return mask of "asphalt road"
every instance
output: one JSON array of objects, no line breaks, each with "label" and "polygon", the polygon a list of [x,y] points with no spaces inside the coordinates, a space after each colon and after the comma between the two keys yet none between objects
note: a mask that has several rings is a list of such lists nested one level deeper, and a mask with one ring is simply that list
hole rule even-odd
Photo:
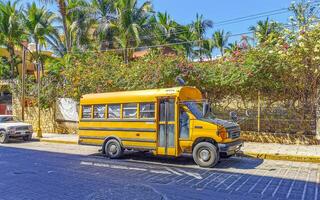
[{"label": "asphalt road", "polygon": [[[98,154],[92,154],[93,149],[83,146],[33,142],[29,143],[12,143],[0,146],[0,200],[35,199],[61,199],[65,200],[72,199],[172,199],[291,199],[320,200],[320,164],[263,160],[244,158],[232,158],[221,161],[215,169],[203,169],[196,166],[193,162],[191,157],[186,156],[176,159],[171,158],[157,157],[147,154],[129,152],[123,159],[115,160],[108,159]],[[82,149],[82,153],[73,153]],[[84,150],[81,148],[89,148]]]}]

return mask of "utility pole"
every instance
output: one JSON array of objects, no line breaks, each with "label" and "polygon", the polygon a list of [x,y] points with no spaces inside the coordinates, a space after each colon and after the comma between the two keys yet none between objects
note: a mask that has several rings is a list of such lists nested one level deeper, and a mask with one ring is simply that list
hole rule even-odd
[{"label": "utility pole", "polygon": [[318,85],[317,92],[316,106],[315,106],[316,108],[316,139],[320,140],[320,88]]},{"label": "utility pole", "polygon": [[257,121],[257,130],[259,134],[260,132],[260,125],[261,111],[261,107],[260,102],[261,104],[260,93],[260,89],[258,92],[258,108],[257,112],[258,110]]},{"label": "utility pole", "polygon": [[22,57],[22,71],[21,75],[22,81],[22,89],[21,106],[21,120],[23,121],[25,120],[24,115],[25,117],[25,80],[26,64],[26,46],[27,42],[23,42],[22,44],[23,48]]},{"label": "utility pole", "polygon": [[37,136],[38,138],[42,138],[41,121],[41,111],[40,100],[41,84],[41,79],[40,75],[41,67],[41,62],[39,58],[38,57],[37,70],[38,86],[38,114],[38,119]]}]

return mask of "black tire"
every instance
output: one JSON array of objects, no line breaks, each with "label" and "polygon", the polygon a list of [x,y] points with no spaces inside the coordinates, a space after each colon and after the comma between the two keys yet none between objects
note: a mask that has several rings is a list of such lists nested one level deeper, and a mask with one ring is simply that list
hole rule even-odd
[{"label": "black tire", "polygon": [[32,137],[32,135],[25,135],[27,136],[23,136],[23,140],[26,141],[31,141]]},{"label": "black tire", "polygon": [[7,143],[9,139],[9,137],[4,131],[0,131],[0,143]]},{"label": "black tire", "polygon": [[120,144],[116,139],[112,139],[108,141],[105,146],[105,152],[106,156],[112,159],[116,158],[120,158],[121,157],[123,153],[123,149]]},{"label": "black tire", "polygon": [[207,142],[200,142],[194,147],[193,152],[193,158],[197,165],[198,165],[201,167],[210,168],[215,166],[219,161],[220,157],[219,158],[219,153],[216,146],[211,143]]}]

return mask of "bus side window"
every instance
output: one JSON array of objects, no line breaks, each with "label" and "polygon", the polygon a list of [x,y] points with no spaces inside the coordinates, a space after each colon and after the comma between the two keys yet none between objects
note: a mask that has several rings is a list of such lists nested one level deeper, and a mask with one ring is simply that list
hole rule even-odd
[{"label": "bus side window", "polygon": [[137,104],[135,103],[130,103],[126,104],[123,104],[123,118],[137,118]]},{"label": "bus side window", "polygon": [[103,105],[94,105],[93,112],[94,110],[94,116],[92,117],[96,118],[101,119],[105,118],[105,107],[107,106]]},{"label": "bus side window", "polygon": [[108,105],[108,118],[115,119],[120,119],[120,114],[121,108],[120,104],[110,104],[112,105]]},{"label": "bus side window", "polygon": [[82,106],[82,117],[83,119],[87,119],[91,118],[91,114],[92,106],[90,105],[91,106],[86,105],[84,106]]},{"label": "bus side window", "polygon": [[155,104],[153,103],[140,103],[140,118],[151,118],[149,119],[155,118]]},{"label": "bus side window", "polygon": [[181,138],[188,139],[189,137],[189,129],[190,131],[189,126],[189,117],[185,110],[182,108],[180,108],[179,124],[180,126],[179,137]]}]

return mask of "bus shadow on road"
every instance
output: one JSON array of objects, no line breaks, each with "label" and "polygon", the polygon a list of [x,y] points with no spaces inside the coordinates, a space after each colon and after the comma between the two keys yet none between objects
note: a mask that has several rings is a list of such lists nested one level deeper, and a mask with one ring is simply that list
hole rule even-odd
[{"label": "bus shadow on road", "polygon": [[[187,154],[183,154],[183,155],[178,157],[160,156],[156,156],[148,152],[149,153],[139,152],[132,152],[128,151],[130,152],[125,152],[125,153],[122,158],[118,159],[121,161],[136,162],[148,164],[163,165],[172,165],[180,167],[186,167],[199,168],[193,160],[192,155]],[[221,159],[218,164],[213,168],[216,169],[227,169],[231,168],[240,169],[254,169],[256,168],[264,162],[264,160],[262,159],[253,158],[249,158],[234,156],[235,157],[225,158],[221,158]],[[96,154],[93,156],[99,156],[97,155],[104,156],[101,154]]]}]

